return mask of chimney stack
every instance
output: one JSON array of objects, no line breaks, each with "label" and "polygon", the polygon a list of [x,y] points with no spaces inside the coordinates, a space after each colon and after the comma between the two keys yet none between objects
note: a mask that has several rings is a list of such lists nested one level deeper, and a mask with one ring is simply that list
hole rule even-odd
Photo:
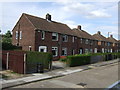
[{"label": "chimney stack", "polygon": [[51,15],[47,13],[46,16],[46,20],[51,21]]},{"label": "chimney stack", "polygon": [[81,30],[81,25],[78,25],[77,29]]},{"label": "chimney stack", "polygon": [[98,30],[97,34],[101,35],[101,32],[99,31]]},{"label": "chimney stack", "polygon": [[111,38],[113,38],[113,35],[110,35]]}]

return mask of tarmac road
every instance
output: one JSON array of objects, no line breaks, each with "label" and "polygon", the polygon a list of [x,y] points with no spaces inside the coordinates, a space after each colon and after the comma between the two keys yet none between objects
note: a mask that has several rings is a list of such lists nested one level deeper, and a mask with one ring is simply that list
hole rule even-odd
[{"label": "tarmac road", "polygon": [[118,81],[118,63],[114,63],[114,64],[104,66],[96,67],[91,67],[94,69],[91,69],[80,72],[73,73],[62,77],[55,78],[42,81],[35,82],[23,85],[12,87],[10,88],[81,88],[81,86],[84,86],[86,88],[106,88],[108,87],[117,81]]}]

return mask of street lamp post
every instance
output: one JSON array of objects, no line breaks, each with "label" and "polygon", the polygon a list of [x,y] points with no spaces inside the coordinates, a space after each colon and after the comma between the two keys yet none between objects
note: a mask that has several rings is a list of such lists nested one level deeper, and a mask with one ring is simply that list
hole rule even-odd
[{"label": "street lamp post", "polygon": [[108,32],[108,36],[109,38],[109,33],[110,33],[112,32]]}]

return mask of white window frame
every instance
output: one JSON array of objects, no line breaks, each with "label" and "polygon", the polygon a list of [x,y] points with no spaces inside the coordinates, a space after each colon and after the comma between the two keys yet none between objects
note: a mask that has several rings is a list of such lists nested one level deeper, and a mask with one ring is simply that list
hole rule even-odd
[{"label": "white window frame", "polygon": [[39,50],[38,50],[40,53],[40,49],[44,49],[44,52],[47,52],[47,46],[39,46]]},{"label": "white window frame", "polygon": [[[64,42],[68,42],[68,35],[62,35],[62,41]],[[66,41],[63,41],[63,37],[65,40]]]},{"label": "white window frame", "polygon": [[45,38],[45,31],[41,31],[41,39],[44,40]]},{"label": "white window frame", "polygon": [[65,53],[65,54],[61,56],[67,56],[67,48],[62,48],[62,52],[64,49]]},{"label": "white window frame", "polygon": [[75,37],[73,35],[72,40],[72,42],[75,42]]},{"label": "white window frame", "polygon": [[58,47],[52,47],[52,50],[56,50],[56,55],[53,55],[53,57],[59,56],[58,55]]},{"label": "white window frame", "polygon": [[79,50],[79,54],[83,54],[83,49],[81,47]]},{"label": "white window frame", "polygon": [[104,52],[105,50],[103,47],[102,49],[102,53],[106,53]]},{"label": "white window frame", "polygon": [[87,38],[85,41],[85,44],[89,44],[89,40]]},{"label": "white window frame", "polygon": [[105,49],[105,53],[107,53],[107,49]]},{"label": "white window frame", "polygon": [[22,31],[20,31],[20,37],[18,38],[22,39]]},{"label": "white window frame", "polygon": [[89,49],[85,48],[85,53],[88,53],[89,51]]},{"label": "white window frame", "polygon": [[113,51],[111,48],[110,50],[111,54]]},{"label": "white window frame", "polygon": [[58,33],[52,33],[52,37],[55,36],[56,36],[56,40],[51,39],[53,40],[51,41],[58,41]]},{"label": "white window frame", "polygon": [[93,49],[91,47],[90,52],[93,53]]},{"label": "white window frame", "polygon": [[80,39],[80,43],[83,43],[83,39],[81,37]]},{"label": "white window frame", "polygon": [[91,40],[90,41],[90,45],[93,45],[93,42],[95,41]]},{"label": "white window frame", "polygon": [[[32,46],[29,46],[29,51],[31,51],[32,51]],[[30,50],[30,49],[31,49],[31,50]]]},{"label": "white window frame", "polygon": [[97,53],[97,48],[95,48],[94,51],[94,53]]},{"label": "white window frame", "polygon": [[17,40],[18,38],[18,32],[17,30],[15,35],[17,36],[15,36]]}]

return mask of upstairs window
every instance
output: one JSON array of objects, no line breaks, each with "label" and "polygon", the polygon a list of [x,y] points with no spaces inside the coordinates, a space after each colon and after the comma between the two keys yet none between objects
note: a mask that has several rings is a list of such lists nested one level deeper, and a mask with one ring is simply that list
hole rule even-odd
[{"label": "upstairs window", "polygon": [[107,46],[110,46],[110,42],[106,43],[109,45]]},{"label": "upstairs window", "polygon": [[90,44],[91,45],[93,45],[93,41],[91,39]]},{"label": "upstairs window", "polygon": [[18,31],[16,31],[16,39],[18,39]]},{"label": "upstairs window", "polygon": [[62,56],[67,56],[67,48],[62,48]]},{"label": "upstairs window", "polygon": [[58,41],[58,33],[52,33],[52,41]]},{"label": "upstairs window", "polygon": [[62,35],[62,40],[63,42],[67,42],[68,40],[68,36],[66,35]]},{"label": "upstairs window", "polygon": [[22,39],[22,31],[20,31],[20,39]]},{"label": "upstairs window", "polygon": [[41,31],[41,39],[44,40],[45,38],[45,31]]},{"label": "upstairs window", "polygon": [[81,37],[80,42],[83,43],[83,39]]},{"label": "upstairs window", "polygon": [[75,41],[75,37],[73,35],[72,40],[73,43]]},{"label": "upstairs window", "polygon": [[89,42],[89,40],[87,38],[85,42],[87,45]]}]

